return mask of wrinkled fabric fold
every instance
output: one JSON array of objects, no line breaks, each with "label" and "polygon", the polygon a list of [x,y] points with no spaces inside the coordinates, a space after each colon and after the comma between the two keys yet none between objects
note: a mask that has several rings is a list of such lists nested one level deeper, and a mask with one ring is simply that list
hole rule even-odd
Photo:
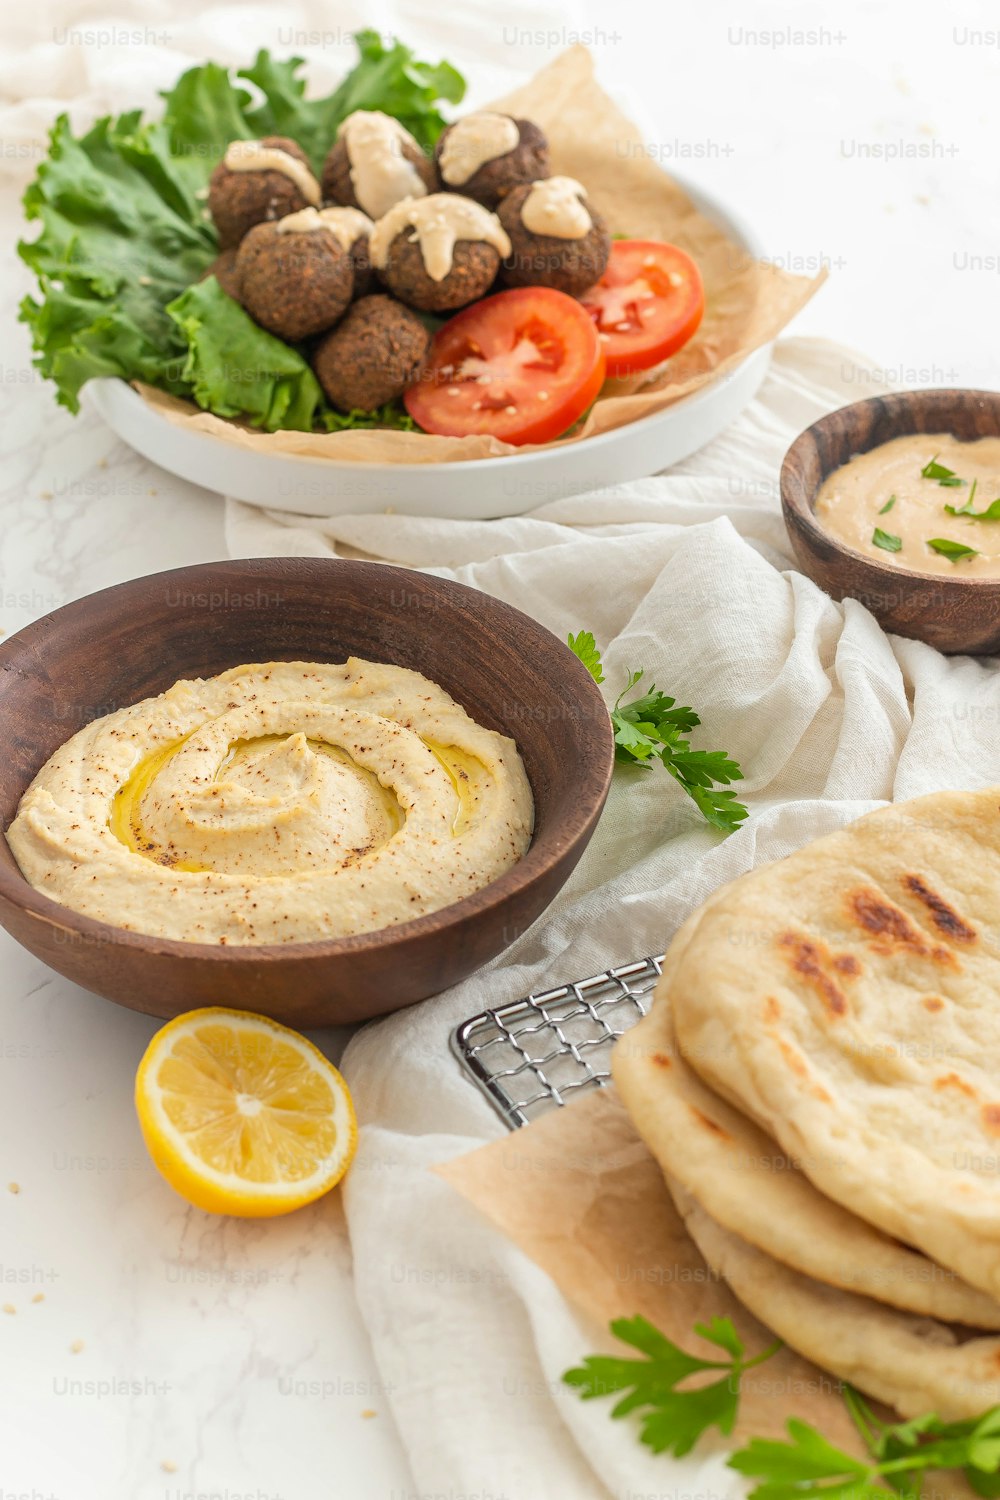
[{"label": "wrinkled fabric fold", "polygon": [[859,357],[823,340],[781,342],[760,395],[724,435],[673,471],[644,481],[552,503],[516,520],[461,523],[386,515],[316,521],[227,504],[227,535],[233,554],[368,555],[457,578],[526,610],[559,635],[589,627],[604,648],[609,702],[632,667],[701,714],[695,745],[728,750],[742,763],[750,821],[727,840],[707,827],[677,785],[660,770],[618,770],[606,812],[584,859],[549,911],[494,964],[455,990],[364,1030],[343,1060],[363,1121],[358,1162],[345,1187],[358,1295],[420,1490],[540,1499],[557,1491],[585,1499],[711,1488],[719,1496],[737,1492],[718,1457],[655,1458],[641,1448],[629,1423],[611,1423],[604,1403],[582,1404],[558,1379],[602,1334],[566,1304],[552,1283],[432,1174],[428,1167],[501,1134],[504,1129],[447,1051],[450,1028],[479,1010],[661,950],[687,914],[724,881],[840,827],[881,803],[940,788],[1000,783],[1000,677],[993,663],[944,658],[919,643],[887,637],[857,602],[836,604],[794,569],[778,502],[778,473],[785,448],[810,420],[880,386]]}]

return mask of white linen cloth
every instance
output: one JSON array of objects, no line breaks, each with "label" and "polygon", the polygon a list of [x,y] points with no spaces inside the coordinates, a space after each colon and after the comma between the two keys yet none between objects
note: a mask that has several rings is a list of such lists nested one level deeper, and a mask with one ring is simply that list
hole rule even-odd
[{"label": "white linen cloth", "polygon": [[228,503],[227,540],[233,555],[364,553],[420,568],[486,590],[532,614],[559,635],[589,627],[604,648],[609,701],[632,666],[702,715],[696,745],[729,750],[743,766],[750,821],[727,839],[710,829],[663,770],[618,771],[603,820],[579,867],[548,912],[495,963],[452,991],[361,1031],[342,1063],[362,1120],[359,1154],[345,1190],[359,1300],[420,1493],[537,1500],[671,1494],[675,1487],[723,1496],[737,1491],[737,1480],[718,1460],[685,1459],[682,1470],[640,1448],[631,1423],[610,1422],[607,1403],[582,1403],[558,1378],[599,1336],[568,1307],[550,1280],[427,1169],[504,1130],[447,1051],[450,1028],[483,1008],[661,950],[683,918],[718,884],[846,823],[886,800],[1000,781],[1000,673],[994,663],[944,658],[923,644],[887,637],[860,603],[836,604],[794,569],[778,504],[779,463],[793,437],[818,415],[879,387],[861,360],[832,343],[791,339],[780,343],[760,395],[722,438],[663,476],[553,503],[516,520],[461,523],[377,515],[315,522]]},{"label": "white linen cloth", "polygon": [[[605,1402],[583,1405],[558,1379],[599,1335],[571,1312],[549,1279],[491,1230],[427,1168],[503,1130],[446,1051],[448,1030],[475,1010],[660,949],[690,908],[722,881],[838,826],[887,798],[1000,781],[1000,686],[994,665],[942,657],[919,644],[887,639],[859,604],[835,605],[793,570],[777,502],[777,468],[788,441],[817,414],[878,388],[865,366],[832,345],[792,339],[781,343],[762,394],[721,439],[665,476],[561,502],[508,522],[434,522],[387,516],[296,521],[228,502],[227,535],[232,555],[362,553],[454,576],[522,607],[559,633],[590,627],[606,649],[609,698],[630,665],[702,713],[696,744],[728,750],[743,762],[751,820],[728,840],[710,831],[666,773],[619,773],[600,827],[580,866],[548,913],[495,964],[458,989],[360,1032],[343,1061],[363,1122],[358,1159],[345,1185],[359,1294],[391,1405],[409,1452],[418,1494],[457,1500],[632,1500],[684,1490],[722,1497],[736,1485],[717,1460],[686,1459],[683,1472],[640,1448],[631,1423],[611,1423]],[[41,0],[31,8],[7,7],[0,55],[0,178],[9,197],[34,171],[54,114],[67,107],[78,129],[105,110],[152,105],[185,67],[208,56],[243,65],[259,44],[306,54],[315,88],[330,87],[353,59],[349,31],[364,24],[399,33],[426,58],[449,57],[470,76],[470,104],[498,95],[548,59],[545,47],[519,41],[556,31],[568,45],[581,21],[572,0],[500,7],[519,44],[497,48],[497,0],[470,0],[447,9],[387,0],[373,9],[356,0],[207,5],[198,0]],[[66,46],[66,27],[103,29],[98,44]],[[149,28],[137,46],[129,27]]]}]

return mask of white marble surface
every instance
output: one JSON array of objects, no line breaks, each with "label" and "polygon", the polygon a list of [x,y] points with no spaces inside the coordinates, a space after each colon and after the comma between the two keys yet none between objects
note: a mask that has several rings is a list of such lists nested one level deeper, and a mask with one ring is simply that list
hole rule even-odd
[{"label": "white marble surface", "polygon": [[[276,1500],[416,1500],[353,1296],[350,1253],[337,1196],[284,1221],[254,1225],[210,1219],[177,1201],[145,1160],[130,1100],[134,1068],[155,1024],[73,988],[0,933],[0,1300],[16,1310],[0,1317],[0,1500],[21,1493],[57,1500],[181,1500],[197,1494]],[[613,18],[580,4],[543,36],[537,8],[481,2],[439,22],[408,0],[391,7],[391,22],[419,46],[457,61],[487,95],[581,34],[594,45],[602,77],[649,125],[649,150],[728,200],[754,225],[769,254],[795,270],[829,264],[832,277],[795,329],[833,335],[870,353],[900,384],[997,384],[1000,293],[994,81],[1000,56],[995,9],[846,3],[825,6],[710,3],[654,9],[646,0],[617,0]],[[29,278],[7,262],[3,275],[2,496],[0,515],[0,628],[8,634],[55,605],[132,575],[226,555],[219,499],[151,467],[127,450],[90,414],[73,420],[31,372],[25,332],[13,319]],[[4,10],[0,82],[20,124],[3,140],[5,224],[16,223],[15,187],[27,161],[22,122],[47,114],[46,96],[108,75],[100,43],[56,40],[59,27],[92,25],[114,8],[82,0]],[[150,41],[119,49],[116,89],[123,108],[129,86],[165,84],[178,70],[195,1],[168,7],[149,1]],[[243,59],[259,44],[309,53],[308,38],[292,36],[299,8],[211,11],[215,55]],[[327,6],[335,44],[314,50],[317,72],[335,72],[353,24],[385,24],[390,11]],[[336,1057],[344,1038],[331,1032],[317,1039]]]}]

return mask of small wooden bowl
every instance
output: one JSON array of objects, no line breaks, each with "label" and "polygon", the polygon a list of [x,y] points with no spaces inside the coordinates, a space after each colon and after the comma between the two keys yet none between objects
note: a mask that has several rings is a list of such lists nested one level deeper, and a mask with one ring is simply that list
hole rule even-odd
[{"label": "small wooden bowl", "polygon": [[329,942],[235,947],[180,942],[127,932],[57,904],[28,885],[0,834],[0,923],[44,962],[75,982],[135,1010],[166,1018],[198,1006],[225,1005],[260,1012],[299,1027],[354,1022],[401,1008],[460,982],[514,941],[547,907],[578,861],[596,826],[610,783],[614,750],[608,714],[595,682],[565,646],[527,615],[475,589],[398,568],[354,561],[278,558],[210,564],[155,574],[96,593],[45,616],[0,645],[0,718],[6,733],[0,768],[0,827],[7,830],[25,789],[55,749],[91,719],[164,690],[180,677],[207,677],[242,663],[276,659],[339,662],[351,655],[413,668],[446,688],[480,724],[513,736],[523,756],[535,799],[536,833],[525,857],[493,883],[445,909],[384,931]]},{"label": "small wooden bowl", "polygon": [[811,425],[795,440],[785,457],[779,479],[783,513],[795,556],[802,571],[836,600],[851,596],[866,606],[887,631],[921,640],[945,653],[993,654],[1000,651],[1000,579],[936,575],[897,567],[854,551],[824,529],[813,514],[817,493],[828,475],[852,457],[897,437],[917,433],[948,433],[962,441],[1000,434],[1000,392],[953,389],[925,389],[868,398],[836,410]]}]

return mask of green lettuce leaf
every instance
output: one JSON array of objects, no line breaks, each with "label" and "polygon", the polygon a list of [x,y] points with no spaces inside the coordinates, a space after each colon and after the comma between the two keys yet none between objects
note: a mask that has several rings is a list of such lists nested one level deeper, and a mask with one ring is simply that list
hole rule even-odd
[{"label": "green lettuce leaf", "polygon": [[[359,62],[333,93],[321,99],[306,99],[301,59],[274,60],[264,51],[234,79],[225,68],[211,62],[188,70],[164,96],[163,120],[144,124],[138,111],[101,119],[84,135],[76,138],[65,115],[52,128],[49,154],[24,197],[26,218],[41,222],[40,234],[19,244],[19,253],[38,278],[38,296],[24,298],[20,314],[31,330],[37,367],[56,384],[58,401],[76,412],[82,386],[91,378],[109,376],[142,381],[194,401],[221,416],[241,416],[264,429],[372,425],[374,418],[332,414],[301,353],[264,332],[212,283],[195,286],[218,252],[204,202],[210,174],[232,139],[282,133],[300,141],[318,171],[341,120],[355,108],[376,108],[398,117],[425,147],[431,147],[445,124],[436,104],[461,100],[465,82],[449,64],[425,65],[398,41],[387,47],[373,31],[358,33]],[[395,408],[385,419],[407,426],[410,420]]]},{"label": "green lettuce leaf", "polygon": [[278,429],[311,430],[322,399],[322,391],[309,365],[295,349],[259,327],[236,301],[223,292],[214,275],[189,287],[165,309],[185,340],[188,352],[181,376],[189,384],[191,397],[205,409],[223,417],[241,417],[269,431]]},{"label": "green lettuce leaf", "polygon": [[212,171],[224,155],[227,145],[234,139],[253,139],[255,133],[244,112],[251,102],[251,93],[234,85],[226,68],[213,62],[188,69],[170,91],[165,91],[162,124],[168,135],[170,151],[182,174],[198,189],[206,188]]},{"label": "green lettuce leaf", "polygon": [[38,278],[41,300],[25,298],[21,315],[31,328],[39,369],[57,383],[59,400],[73,412],[79,409],[79,390],[90,377],[107,375],[146,380],[178,395],[184,392],[178,374],[185,350],[165,311],[166,304],[202,272],[216,254],[214,238],[182,178],[173,173],[162,126],[140,127],[135,114],[99,121],[82,139],[73,138],[67,117],[59,117],[51,133],[49,155],[24,197],[27,218],[42,220],[42,234],[18,249]]},{"label": "green lettuce leaf", "polygon": [[303,83],[292,78],[300,60],[274,64],[265,53],[260,53],[253,67],[242,71],[240,76],[259,85],[265,96],[266,106],[249,115],[260,134],[273,132],[293,135],[319,167],[338,126],[352,111],[378,109],[397,118],[426,150],[432,148],[446,123],[436,106],[438,99],[457,105],[465,94],[465,81],[460,73],[445,61],[433,66],[419,61],[398,39],[386,48],[377,32],[365,29],[354,36],[361,60],[328,99],[310,102],[303,99]]}]

